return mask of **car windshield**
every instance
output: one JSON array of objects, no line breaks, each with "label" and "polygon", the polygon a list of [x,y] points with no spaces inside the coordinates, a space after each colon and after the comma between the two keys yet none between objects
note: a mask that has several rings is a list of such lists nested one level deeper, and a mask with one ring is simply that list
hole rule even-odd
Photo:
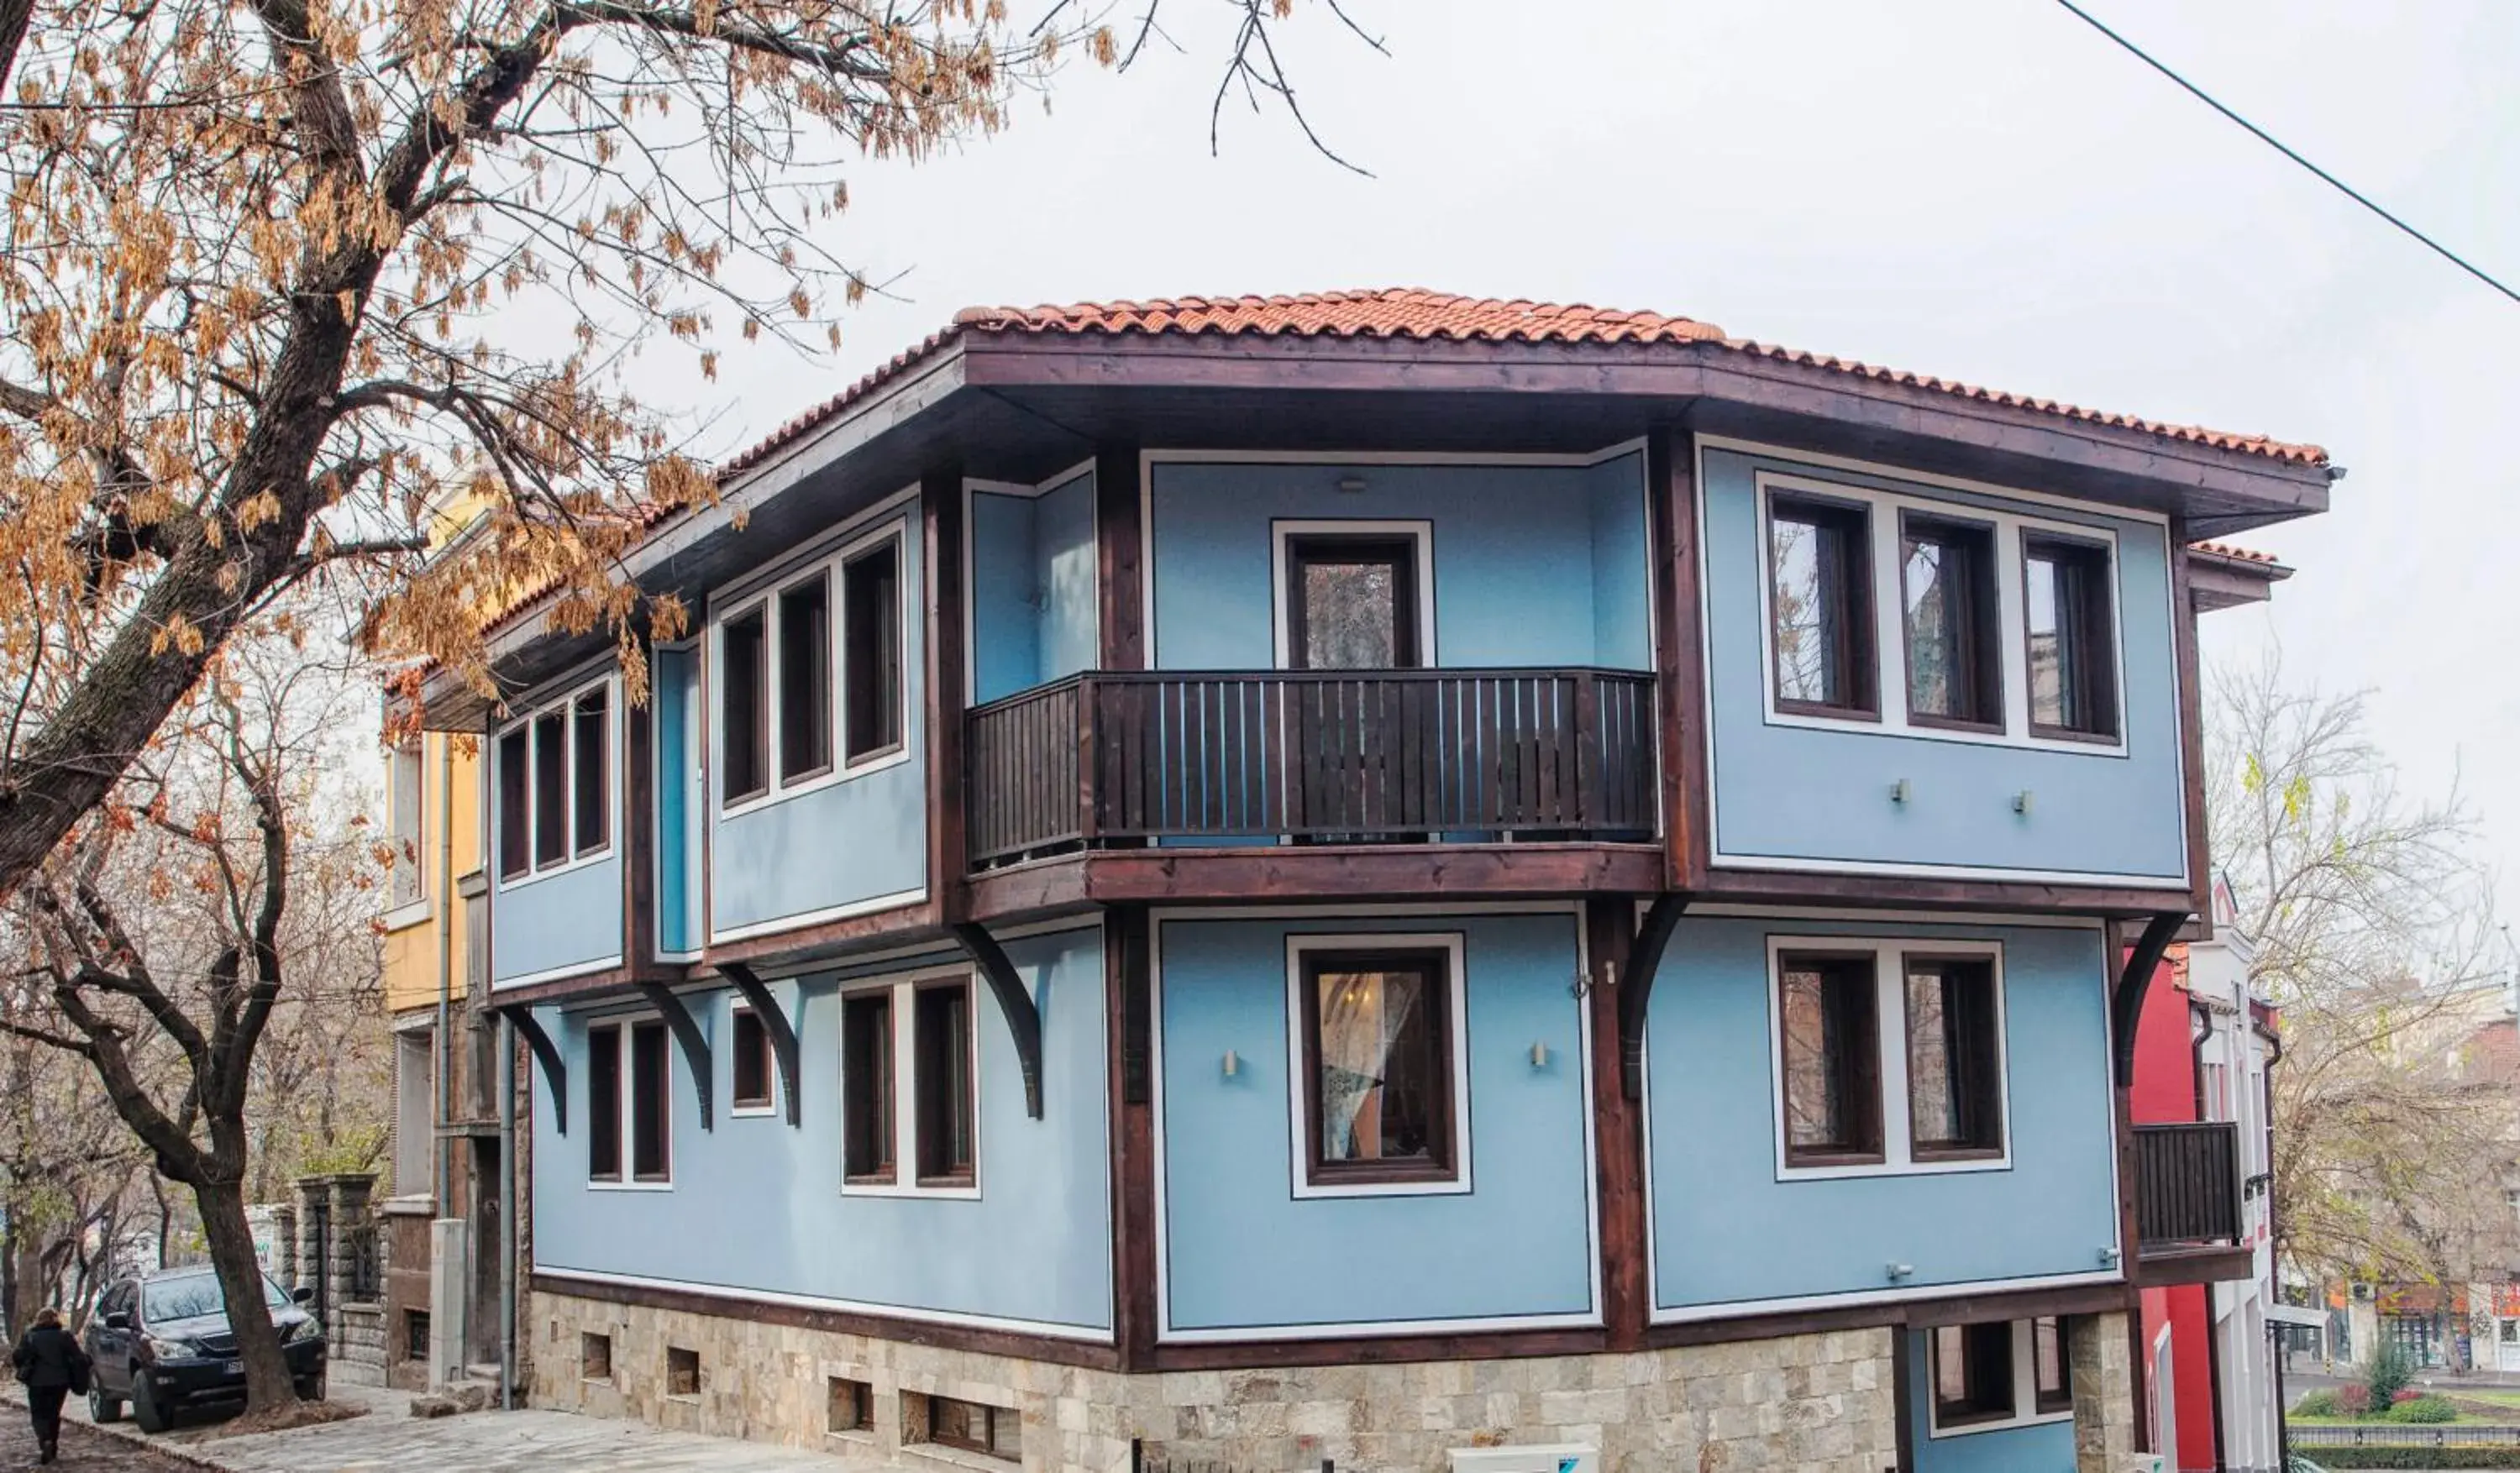
[{"label": "car windshield", "polygon": [[[152,1281],[144,1285],[146,1320],[155,1323],[224,1314],[224,1301],[215,1274],[203,1273]],[[292,1303],[289,1295],[267,1276],[263,1280],[268,1306],[278,1309]]]}]

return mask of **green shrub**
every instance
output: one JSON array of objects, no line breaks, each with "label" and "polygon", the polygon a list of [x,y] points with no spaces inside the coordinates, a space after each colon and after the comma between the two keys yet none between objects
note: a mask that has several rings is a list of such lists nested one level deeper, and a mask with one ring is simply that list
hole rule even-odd
[{"label": "green shrub", "polygon": [[2404,1445],[2400,1446],[2302,1446],[2295,1451],[2329,1470],[2370,1469],[2451,1470],[2463,1469],[2520,1469],[2520,1446],[2455,1446],[2438,1447]]},{"label": "green shrub", "polygon": [[2307,1393],[2291,1407],[2294,1415],[2312,1417],[2331,1417],[2341,1414],[2337,1394],[2333,1391],[2321,1389]]},{"label": "green shrub", "polygon": [[2457,1409],[2449,1399],[2440,1396],[2420,1395],[2397,1404],[2382,1415],[2390,1422],[2411,1424],[2434,1424],[2454,1422],[2457,1417]]},{"label": "green shrub", "polygon": [[2375,1355],[2368,1369],[2367,1386],[2370,1407],[2386,1408],[2392,1406],[2398,1392],[2406,1387],[2410,1377],[2410,1368],[2403,1352],[2397,1346],[2384,1344]]}]

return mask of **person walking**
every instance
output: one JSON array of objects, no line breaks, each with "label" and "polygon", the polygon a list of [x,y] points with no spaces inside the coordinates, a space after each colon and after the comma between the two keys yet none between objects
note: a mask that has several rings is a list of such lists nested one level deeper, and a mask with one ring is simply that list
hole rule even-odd
[{"label": "person walking", "polygon": [[85,1392],[93,1362],[62,1323],[59,1310],[47,1308],[38,1311],[31,1325],[13,1352],[12,1362],[19,1380],[26,1387],[29,1410],[40,1451],[39,1462],[49,1464],[56,1460],[64,1401],[75,1391]]}]

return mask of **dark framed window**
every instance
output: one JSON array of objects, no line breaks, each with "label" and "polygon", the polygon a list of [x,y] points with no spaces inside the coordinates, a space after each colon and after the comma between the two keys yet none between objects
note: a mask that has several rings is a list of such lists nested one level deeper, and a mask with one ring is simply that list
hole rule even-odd
[{"label": "dark framed window", "polygon": [[846,560],[842,565],[845,760],[852,764],[884,754],[903,745],[903,645],[901,615],[901,543],[896,536]]},{"label": "dark framed window", "polygon": [[621,1124],[623,1115],[621,1031],[617,1024],[604,1024],[588,1029],[588,1136],[590,1180],[602,1182],[621,1181]]},{"label": "dark framed window", "polygon": [[968,1186],[975,1177],[976,1106],[972,1067],[971,1002],[968,978],[948,983],[922,986],[914,992],[915,1094],[918,1112],[917,1147],[919,1183],[922,1185]]},{"label": "dark framed window", "polygon": [[510,879],[529,873],[532,867],[530,796],[532,791],[529,730],[521,726],[501,736],[497,741],[499,848],[501,878]]},{"label": "dark framed window", "polygon": [[827,1430],[833,1433],[872,1430],[874,1425],[873,1391],[870,1382],[851,1378],[827,1377]]},{"label": "dark framed window", "polygon": [[788,784],[827,771],[831,764],[831,694],[830,600],[828,575],[821,572],[780,591],[775,601],[778,620],[778,741],[780,781]]},{"label": "dark framed window", "polygon": [[2004,1150],[2001,1013],[1995,968],[1989,959],[1908,956],[1904,961],[1912,1151],[1916,1160],[1998,1158]]},{"label": "dark framed window", "polygon": [[2062,1317],[2050,1317],[2032,1319],[2034,1394],[2036,1411],[2042,1414],[2071,1412],[2073,1408],[2070,1351],[2067,1341],[2068,1321]]},{"label": "dark framed window", "polygon": [[1884,1160],[1879,1063],[1876,960],[1872,953],[1780,953],[1778,973],[1781,1091],[1786,1163],[1791,1166],[1874,1165]]},{"label": "dark framed window", "polygon": [[842,1004],[844,1175],[850,1183],[890,1183],[896,1180],[894,1033],[891,990],[883,989],[845,994]]},{"label": "dark framed window", "polygon": [[756,607],[726,621],[720,628],[718,684],[721,732],[721,802],[731,805],[762,794],[768,787],[767,737],[767,616],[765,607]]},{"label": "dark framed window", "polygon": [[610,720],[607,688],[600,686],[576,697],[570,705],[570,723],[573,741],[573,855],[584,856],[603,850],[609,842],[610,792]]},{"label": "dark framed window", "polygon": [[938,1396],[927,1398],[929,1442],[1012,1461],[1021,1461],[1020,1418],[1017,1410]]},{"label": "dark framed window", "polygon": [[1451,1020],[1453,983],[1450,955],[1440,950],[1356,950],[1303,952],[1299,970],[1308,1178],[1313,1183],[1406,1183],[1459,1180]]},{"label": "dark framed window", "polygon": [[1784,712],[1877,719],[1879,711],[1868,511],[1858,505],[1780,494],[1770,502],[1768,537],[1772,670],[1776,707]]},{"label": "dark framed window", "polygon": [[1418,553],[1419,540],[1412,535],[1290,535],[1285,546],[1288,664],[1297,669],[1414,669],[1421,663]]},{"label": "dark framed window", "polygon": [[2002,731],[2003,720],[1993,527],[1987,524],[1905,513],[1901,519],[1901,587],[1909,717],[1917,724]]},{"label": "dark framed window", "polygon": [[556,710],[535,718],[531,724],[533,742],[532,780],[533,793],[534,859],[536,869],[564,863],[569,856],[567,822],[567,755],[564,714]]},{"label": "dark framed window", "polygon": [[2035,736],[2113,741],[2118,732],[2111,558],[2104,545],[2026,532],[2023,539],[2025,610],[2031,725]]},{"label": "dark framed window", "polygon": [[2011,1323],[1998,1321],[1938,1327],[1932,1331],[1934,1423],[1940,1429],[2012,1419],[2016,1411]]},{"label": "dark framed window", "polygon": [[772,1082],[773,1060],[768,1031],[761,1017],[747,1005],[733,1009],[731,1046],[734,1108],[769,1108],[772,1104]]},{"label": "dark framed window", "polygon": [[660,1022],[639,1022],[631,1026],[631,1170],[634,1181],[661,1183],[670,1180],[670,1065],[665,1025]]}]

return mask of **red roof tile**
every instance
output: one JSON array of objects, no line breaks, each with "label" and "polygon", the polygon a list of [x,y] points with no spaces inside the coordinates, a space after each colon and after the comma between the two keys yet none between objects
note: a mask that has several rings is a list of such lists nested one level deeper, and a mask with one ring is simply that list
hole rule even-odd
[{"label": "red roof tile", "polygon": [[2190,544],[2190,551],[2245,562],[2273,565],[2279,560],[2273,555],[2212,541],[2200,541]]},{"label": "red roof tile", "polygon": [[1801,365],[2310,466],[2328,463],[2322,448],[2112,414],[1727,335],[1717,326],[1681,317],[1520,300],[1482,299],[1413,288],[1271,296],[1202,297],[1013,308],[970,308],[957,314],[951,326],[890,360],[838,395],[788,424],[721,467],[721,476],[731,476],[761,463],[846,407],[967,334],[1262,335],[1586,344],[1701,343]]}]

